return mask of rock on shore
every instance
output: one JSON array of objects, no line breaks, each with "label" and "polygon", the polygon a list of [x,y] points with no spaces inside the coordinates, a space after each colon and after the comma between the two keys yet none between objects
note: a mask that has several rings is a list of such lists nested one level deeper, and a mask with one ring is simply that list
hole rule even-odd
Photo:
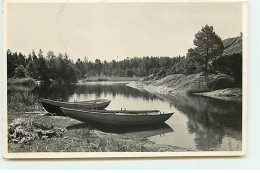
[{"label": "rock on shore", "polygon": [[[149,91],[153,91],[166,94],[179,95],[199,93],[201,94],[207,92],[203,95],[217,98],[224,97],[230,97],[236,95],[236,99],[241,98],[242,93],[241,89],[234,88],[235,85],[234,78],[225,74],[221,74],[221,73],[205,75],[202,73],[196,73],[198,74],[187,75],[179,74],[169,75],[161,79],[156,79],[151,75],[136,82],[129,84],[130,87],[141,88],[145,89]],[[215,90],[222,90],[225,89],[223,92]],[[211,91],[217,91],[211,94],[210,93]]]},{"label": "rock on shore", "polygon": [[211,97],[223,100],[232,101],[242,101],[241,96],[242,98],[242,89],[238,88],[225,88],[227,89],[222,89],[209,92],[199,93],[194,93],[194,95],[200,95],[204,96]]}]

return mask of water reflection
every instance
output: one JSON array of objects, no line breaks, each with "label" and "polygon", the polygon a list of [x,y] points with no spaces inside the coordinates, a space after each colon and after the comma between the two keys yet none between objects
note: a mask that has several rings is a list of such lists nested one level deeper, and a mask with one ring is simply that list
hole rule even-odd
[{"label": "water reflection", "polygon": [[128,98],[130,97],[133,98],[141,98],[144,100],[148,101],[156,99],[164,100],[162,99],[157,97],[153,94],[149,93],[145,91],[140,91],[136,89],[128,87],[126,87],[125,83],[114,83],[116,84],[107,83],[103,82],[103,83],[99,82],[94,84],[90,82],[90,85],[75,85],[71,84],[55,85],[41,85],[35,88],[34,88],[33,92],[38,93],[40,97],[66,101],[69,101],[69,99],[71,95],[75,95],[79,98],[82,94],[87,95],[95,95],[96,98],[99,98],[104,95],[105,97],[108,95],[112,95],[114,99],[117,95],[123,95]]},{"label": "water reflection", "polygon": [[71,84],[57,85],[59,84],[52,85],[48,84],[44,84],[32,86],[28,86],[16,84],[12,84],[7,86],[7,92],[8,94],[18,92],[26,92],[32,94],[33,94],[37,97],[49,98],[51,99],[58,100],[62,100],[66,101],[70,95],[71,95],[75,92],[76,86]]},{"label": "water reflection", "polygon": [[70,95],[74,94],[76,87],[75,85],[71,84],[66,84],[60,85],[56,84],[54,85],[41,85],[35,89],[35,92],[38,92],[40,97],[52,99],[57,100],[67,101],[67,99]]},{"label": "water reflection", "polygon": [[127,88],[125,84],[119,83],[112,85],[110,83],[106,84],[98,83],[94,85],[80,85],[76,88],[75,92],[77,95],[81,95],[82,93],[87,94],[95,94],[96,97],[99,98],[103,95],[105,96],[107,95],[111,95],[114,97],[116,97],[118,95],[124,95],[125,97],[142,98],[148,101],[151,100],[155,99],[159,99],[159,98],[152,94],[145,91],[143,91],[143,92],[133,88],[128,87]]},{"label": "water reflection", "polygon": [[155,125],[135,126],[122,126],[106,125],[97,123],[89,122],[84,122],[86,123],[81,123],[70,126],[69,126],[65,129],[69,130],[76,129],[82,129],[86,128],[91,129],[95,129],[99,130],[103,132],[110,133],[122,134],[130,136],[136,136],[140,137],[145,138],[157,135],[163,135],[167,133],[173,132],[173,130],[170,126],[165,123]]},{"label": "water reflection", "polygon": [[[95,99],[100,98],[106,98],[112,101],[107,109],[118,109],[122,108],[133,109],[167,109],[173,111],[174,115],[162,126],[157,126],[133,128],[109,128],[102,126],[97,126],[92,124],[91,127],[105,132],[122,134],[145,137],[157,143],[189,148],[193,149],[206,151],[211,150],[242,150],[242,102],[235,102],[225,101],[199,96],[172,96],[155,93],[150,93],[146,91],[134,89],[127,86],[123,83],[113,83],[97,82],[83,85],[42,85],[34,88],[14,87],[8,86],[8,95],[12,92],[29,92],[41,97],[67,101],[71,101],[78,100],[78,101]],[[80,128],[85,128],[91,125],[81,122],[80,124],[69,127],[67,129]]]},{"label": "water reflection", "polygon": [[234,146],[223,146],[223,139],[227,138],[231,138],[236,141],[242,141],[242,105],[240,102],[236,102],[224,101],[212,98],[200,96],[167,96],[158,94],[159,97],[163,98],[168,101],[188,118],[187,126],[189,133],[196,135],[194,140],[197,149],[202,150],[214,150],[219,147],[225,148],[228,150],[236,150],[238,147],[241,151],[241,142],[237,142]]}]

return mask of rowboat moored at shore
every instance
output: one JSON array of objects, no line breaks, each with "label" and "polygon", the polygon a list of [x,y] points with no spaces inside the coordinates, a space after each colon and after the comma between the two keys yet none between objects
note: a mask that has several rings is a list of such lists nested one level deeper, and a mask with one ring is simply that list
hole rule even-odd
[{"label": "rowboat moored at shore", "polygon": [[167,120],[172,116],[173,112],[166,111],[152,110],[147,110],[149,111],[142,110],[136,111],[132,110],[128,111],[124,110],[116,110],[118,111],[110,110],[87,110],[73,109],[61,107],[61,111],[67,116],[77,120],[88,122],[88,121],[93,122],[105,124],[118,125],[140,125],[153,124],[165,122]]},{"label": "rowboat moored at shore", "polygon": [[64,102],[56,101],[48,99],[40,98],[40,101],[42,105],[46,111],[51,113],[55,113],[62,116],[64,115],[62,111],[61,112],[60,107],[76,109],[103,109],[107,107],[110,104],[111,100],[105,99],[91,100],[87,101],[73,102]]}]

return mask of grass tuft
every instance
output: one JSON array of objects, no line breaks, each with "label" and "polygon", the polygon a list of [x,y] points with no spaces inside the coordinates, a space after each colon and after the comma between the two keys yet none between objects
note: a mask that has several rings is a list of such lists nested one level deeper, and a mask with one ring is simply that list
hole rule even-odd
[{"label": "grass tuft", "polygon": [[25,85],[29,86],[27,85],[31,86],[36,85],[36,80],[30,77],[26,77],[28,78],[8,78],[8,79],[7,83],[10,84],[18,84]]},{"label": "grass tuft", "polygon": [[8,95],[8,111],[21,112],[34,111],[38,111],[43,110],[43,108],[39,102],[38,100],[38,96],[28,91],[24,92],[12,92],[9,94]]},{"label": "grass tuft", "polygon": [[66,129],[56,128],[55,128],[51,125],[39,123],[30,118],[17,118],[9,125],[8,130],[8,142],[11,143],[31,144],[35,140],[44,140],[55,137],[63,137],[63,133]]}]

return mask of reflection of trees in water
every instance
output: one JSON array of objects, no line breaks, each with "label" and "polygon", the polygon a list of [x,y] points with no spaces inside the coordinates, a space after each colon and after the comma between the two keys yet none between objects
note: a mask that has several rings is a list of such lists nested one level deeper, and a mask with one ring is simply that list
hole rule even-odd
[{"label": "reflection of trees in water", "polygon": [[[195,141],[196,145],[199,150],[209,150],[216,147],[221,145],[223,137],[226,136],[234,138],[239,141],[243,140],[242,139],[242,133],[241,135],[242,125],[242,103],[226,101],[211,98],[207,97],[193,96],[172,96],[158,95],[167,100],[180,111],[186,115],[188,119],[188,129],[190,133],[196,134]],[[226,133],[226,129],[230,129],[234,133]],[[236,131],[240,132],[238,136]]]},{"label": "reflection of trees in water", "polygon": [[57,100],[67,101],[67,99],[70,95],[74,94],[76,86],[72,84],[58,84],[56,85],[42,85],[36,88],[34,91],[35,92],[39,93],[39,96],[44,98],[48,98],[52,99]]},{"label": "reflection of trees in water", "polygon": [[27,92],[34,95],[34,96],[39,97],[48,98],[58,100],[67,100],[68,97],[73,94],[75,89],[75,85],[70,85],[66,84],[62,85],[43,85],[45,84],[37,86],[32,87],[28,86],[11,86],[13,85],[8,86],[8,94],[16,92]]},{"label": "reflection of trees in water", "polygon": [[69,97],[75,93],[79,96],[82,94],[94,94],[99,98],[103,93],[106,98],[106,95],[110,94],[114,97],[116,97],[116,95],[122,95],[128,98],[132,97],[135,98],[142,98],[147,101],[161,99],[156,96],[144,90],[142,91],[129,87],[128,87],[124,84],[103,85],[99,84],[93,85],[80,85],[66,84],[46,85],[42,84],[44,85],[37,86],[33,88],[28,87],[22,88],[22,90],[19,89],[21,88],[15,88],[9,87],[8,90],[15,91],[19,92],[25,90],[30,92],[40,97],[53,99],[56,100],[60,100],[67,101]]},{"label": "reflection of trees in water", "polygon": [[198,149],[203,150],[209,150],[215,147],[220,145],[222,143],[222,139],[225,135],[224,129],[223,128],[223,124],[217,119],[211,116],[209,112],[205,112],[203,116],[203,112],[200,116],[195,115],[195,117],[189,117],[188,125],[188,129],[190,133],[195,133],[196,135],[195,142]]},{"label": "reflection of trees in water", "polygon": [[77,86],[75,90],[75,93],[79,95],[82,94],[94,94],[98,97],[100,97],[104,92],[104,95],[110,94],[114,97],[117,95],[124,95],[125,97],[144,98],[142,99],[149,101],[149,100],[153,100],[160,99],[153,94],[152,94],[146,91],[142,91],[129,87],[128,87],[124,84],[105,85],[102,85],[99,84],[95,85],[85,85]]}]

